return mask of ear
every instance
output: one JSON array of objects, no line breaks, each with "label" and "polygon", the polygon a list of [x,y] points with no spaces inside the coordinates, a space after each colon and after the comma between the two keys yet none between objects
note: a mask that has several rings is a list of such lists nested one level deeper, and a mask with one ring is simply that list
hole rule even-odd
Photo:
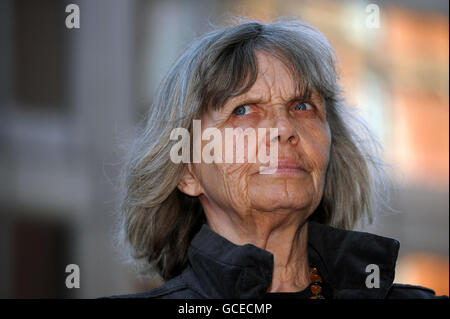
[{"label": "ear", "polygon": [[188,163],[183,175],[180,180],[180,181],[177,186],[179,190],[186,194],[190,196],[194,196],[195,197],[200,195],[204,192],[197,178],[193,173],[193,171],[191,163]]}]

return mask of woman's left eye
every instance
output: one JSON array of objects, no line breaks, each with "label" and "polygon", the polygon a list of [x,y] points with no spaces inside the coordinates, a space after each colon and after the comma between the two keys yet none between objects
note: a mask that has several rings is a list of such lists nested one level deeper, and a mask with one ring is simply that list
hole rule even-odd
[{"label": "woman's left eye", "polygon": [[295,105],[294,110],[306,111],[312,109],[313,107],[309,104],[304,102],[300,102]]}]

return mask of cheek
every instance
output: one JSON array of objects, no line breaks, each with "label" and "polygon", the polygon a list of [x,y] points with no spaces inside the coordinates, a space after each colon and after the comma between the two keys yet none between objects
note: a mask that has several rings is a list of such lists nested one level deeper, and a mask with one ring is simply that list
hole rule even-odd
[{"label": "cheek", "polygon": [[208,184],[204,188],[208,200],[213,202],[223,209],[231,209],[235,211],[245,211],[250,204],[248,189],[248,165],[244,164],[208,164],[209,168],[204,173],[208,175],[203,177],[208,180]]},{"label": "cheek", "polygon": [[249,164],[224,163],[216,164],[218,163],[203,164],[197,164],[197,175],[208,200],[215,203],[223,208],[232,208],[237,211],[240,211],[249,205],[248,193]]},{"label": "cheek", "polygon": [[[227,135],[224,129],[239,127],[244,130],[249,127],[249,123],[234,126],[226,125],[219,125],[208,118],[202,117],[202,136],[205,129],[211,127],[217,127],[220,132],[220,138],[219,136],[202,139],[200,143],[202,152],[202,163],[196,164],[198,173],[199,180],[208,199],[218,204],[222,207],[232,207],[239,210],[248,205],[248,177],[254,166],[248,162],[248,142],[247,137],[243,139],[244,143],[239,143],[239,139],[232,137],[227,141]],[[208,163],[204,163],[203,152],[206,146],[207,151],[214,149],[212,152],[215,160],[220,158],[219,162]],[[237,149],[242,147],[244,157],[242,162],[237,163]],[[226,152],[231,153],[232,157],[227,164]],[[221,156],[215,153],[221,148]]]},{"label": "cheek", "polygon": [[320,122],[318,123],[310,123],[304,128],[303,139],[301,137],[301,143],[312,165],[312,169],[315,170],[315,173],[323,173],[328,165],[329,158],[329,154],[331,143],[331,136],[329,127],[327,123]]},{"label": "cheek", "polygon": [[[250,161],[254,160],[251,154],[256,152],[248,150],[256,147],[249,145],[249,138],[241,134],[238,137],[233,135],[231,131],[234,128],[226,128],[231,130],[227,132],[224,127],[217,131],[217,136],[211,136],[201,141],[202,159],[202,164],[198,166],[202,172],[201,173],[203,180],[212,182],[212,186],[220,182],[223,186],[227,187],[229,192],[233,191],[238,187],[242,187],[242,183],[246,181],[246,177],[252,169],[252,163],[249,163],[249,152],[251,157]],[[209,162],[203,163],[208,155],[211,155]],[[243,130],[247,129],[244,126]]]}]

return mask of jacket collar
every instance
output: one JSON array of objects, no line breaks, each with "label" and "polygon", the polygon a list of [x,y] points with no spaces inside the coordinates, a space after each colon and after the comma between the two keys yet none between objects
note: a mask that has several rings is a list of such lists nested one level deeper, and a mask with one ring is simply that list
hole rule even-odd
[{"label": "jacket collar", "polygon": [[[317,266],[325,281],[332,287],[333,298],[340,299],[355,299],[359,298],[370,299],[384,299],[393,283],[395,272],[395,266],[399,249],[399,242],[393,239],[363,232],[344,230],[313,222],[309,222],[308,233],[308,256],[310,263]],[[369,275],[374,274],[373,270],[368,269],[368,265],[376,265],[379,270],[379,288],[368,288],[366,284]]]},{"label": "jacket collar", "polygon": [[[308,256],[310,263],[318,268],[324,279],[330,287],[333,298],[384,298],[392,284],[395,272],[395,265],[400,244],[396,240],[368,233],[344,230],[313,222],[308,222]],[[192,240],[188,251],[189,267],[183,273],[183,279],[198,293],[207,298],[261,298],[270,286],[272,279],[274,260],[273,254],[252,244],[236,245],[218,234],[205,224]],[[370,263],[379,266],[379,288],[366,288],[366,277],[372,273],[366,273],[366,268]]]}]

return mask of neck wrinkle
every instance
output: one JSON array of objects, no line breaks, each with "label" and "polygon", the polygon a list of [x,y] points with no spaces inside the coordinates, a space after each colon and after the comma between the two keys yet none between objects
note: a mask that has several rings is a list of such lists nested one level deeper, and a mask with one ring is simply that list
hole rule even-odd
[{"label": "neck wrinkle", "polygon": [[[267,292],[295,292],[303,290],[310,284],[310,280],[309,276],[310,270],[308,258],[307,243],[308,245],[308,223],[306,222],[299,225],[293,239],[290,251],[285,266],[277,264],[277,257],[274,253],[275,264],[274,265],[274,273],[271,284]],[[283,267],[285,271],[283,273]]]}]

